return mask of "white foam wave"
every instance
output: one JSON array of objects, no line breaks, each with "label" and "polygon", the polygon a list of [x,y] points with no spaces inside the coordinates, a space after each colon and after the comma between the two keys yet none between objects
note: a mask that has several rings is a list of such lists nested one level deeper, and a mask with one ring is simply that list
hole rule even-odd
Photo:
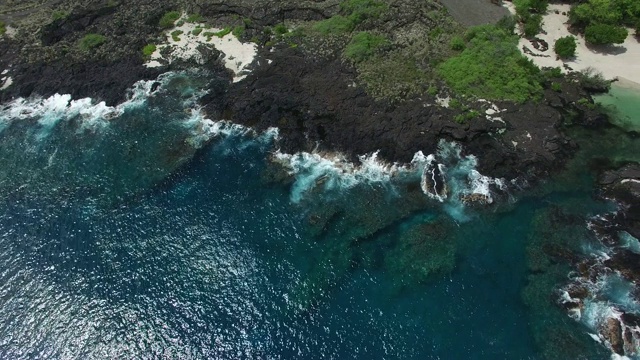
[{"label": "white foam wave", "polygon": [[[82,123],[80,130],[101,128],[108,125],[108,120],[121,115],[128,108],[142,105],[151,94],[155,80],[149,81],[138,81],[129,91],[128,100],[117,106],[107,106],[105,102],[96,102],[90,98],[85,98],[74,100],[70,94],[55,94],[47,98],[36,97],[32,98],[17,98],[0,109],[0,121],[3,125],[0,130],[4,129],[10,123],[17,120],[38,119],[38,123],[43,127],[42,136],[62,119],[79,118]],[[162,81],[166,76],[161,76],[158,81]]]},{"label": "white foam wave", "polygon": [[360,166],[347,160],[341,153],[311,153],[303,152],[291,155],[277,151],[274,155],[275,160],[290,169],[290,175],[296,176],[291,195],[292,202],[299,202],[307,192],[321,185],[326,190],[351,188],[359,183],[368,182],[376,183],[387,182],[400,169],[395,165],[388,165],[378,160],[378,152],[368,155],[360,156]]},{"label": "white foam wave", "polygon": [[425,155],[420,151],[414,154],[412,161],[405,165],[385,163],[379,159],[377,152],[359,157],[359,164],[354,164],[338,153],[304,152],[293,154],[275,153],[274,159],[287,168],[291,176],[295,178],[291,193],[291,201],[298,202],[311,190],[320,188],[326,191],[346,189],[362,183],[381,183],[389,186],[394,178],[413,179],[419,181],[424,194],[437,201],[444,203],[452,216],[461,221],[467,220],[463,210],[464,202],[471,201],[469,195],[475,195],[477,199],[489,203],[493,201],[491,194],[491,184],[502,190],[507,189],[504,180],[491,178],[480,174],[476,169],[478,159],[471,155],[461,156],[461,146],[457,143],[441,141],[435,154]]}]

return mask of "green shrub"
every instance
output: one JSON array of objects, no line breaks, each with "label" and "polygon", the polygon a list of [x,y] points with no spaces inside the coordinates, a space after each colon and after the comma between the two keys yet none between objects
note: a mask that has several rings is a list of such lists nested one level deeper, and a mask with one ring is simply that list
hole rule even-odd
[{"label": "green shrub", "polygon": [[187,17],[186,22],[191,23],[197,23],[201,22],[203,18],[202,17],[200,14],[192,14]]},{"label": "green shrub", "polygon": [[375,35],[368,32],[360,32],[355,35],[345,49],[344,54],[346,57],[355,62],[360,62],[365,60],[371,56],[380,47],[388,43],[388,40],[383,36]]},{"label": "green shrub", "polygon": [[221,38],[222,38],[232,32],[232,28],[230,27],[226,27],[220,31],[216,32],[213,33],[213,35],[218,37]]},{"label": "green shrub", "polygon": [[235,26],[232,30],[232,34],[236,37],[239,38],[244,34],[245,30],[245,29],[244,25],[237,25],[239,26]]},{"label": "green shrub", "polygon": [[203,29],[203,28],[198,27],[191,31],[191,34],[195,36],[201,35],[199,34],[202,33]]},{"label": "green shrub", "polygon": [[341,15],[336,15],[332,17],[314,24],[313,29],[318,32],[324,35],[333,34],[339,34],[353,31],[356,25],[349,19]]},{"label": "green shrub", "polygon": [[451,49],[455,51],[460,51],[464,50],[465,46],[466,46],[464,40],[461,36],[455,36],[451,39],[450,43]]},{"label": "green shrub", "polygon": [[104,43],[106,39],[103,35],[91,33],[86,35],[78,41],[78,45],[81,50],[86,51],[96,48],[100,46]]},{"label": "green shrub", "polygon": [[175,23],[180,17],[181,16],[180,12],[176,11],[172,11],[165,13],[159,21],[159,26],[164,29],[167,29],[173,27]]},{"label": "green shrub", "polygon": [[374,0],[348,0],[341,3],[340,7],[341,13],[325,20],[316,23],[313,27],[314,30],[319,32],[324,35],[333,34],[339,34],[353,31],[357,25],[370,18],[378,18],[388,7],[385,3]]},{"label": "green shrub", "polygon": [[628,32],[626,28],[619,26],[603,24],[594,24],[586,27],[585,32],[585,40],[591,44],[597,45],[614,44],[619,44],[624,42],[628,35]]},{"label": "green shrub", "polygon": [[468,40],[467,48],[459,54],[448,59],[438,66],[438,72],[451,88],[459,94],[471,95],[493,100],[509,100],[522,102],[539,97],[542,91],[540,83],[540,71],[532,62],[522,55],[518,48],[518,37],[495,25],[483,25],[469,29],[465,35]]},{"label": "green shrub", "polygon": [[156,46],[155,44],[147,44],[147,45],[143,47],[142,52],[145,57],[149,57],[150,56],[155,52],[157,47]]},{"label": "green shrub", "polygon": [[511,15],[507,15],[502,18],[498,21],[496,25],[509,33],[513,33],[515,29],[515,27],[517,23],[516,17]]},{"label": "green shrub", "polygon": [[427,93],[432,96],[436,96],[438,93],[438,88],[434,86],[431,86],[427,89]]},{"label": "green shrub", "polygon": [[554,67],[552,68],[548,68],[543,71],[542,75],[547,79],[561,78],[563,76],[561,67]]},{"label": "green shrub", "polygon": [[542,27],[542,16],[538,14],[534,14],[528,18],[524,23],[523,29],[525,37],[533,37],[537,35],[541,31]]},{"label": "green shrub", "polygon": [[561,92],[562,89],[561,84],[554,82],[551,84],[551,88],[553,91],[560,92]]},{"label": "green shrub", "polygon": [[387,5],[382,2],[374,0],[347,0],[340,4],[342,12],[348,16],[349,20],[356,25],[369,18],[377,18],[387,9]]},{"label": "green shrub", "polygon": [[578,73],[578,80],[581,86],[586,89],[591,91],[600,92],[605,92],[609,90],[610,86],[610,81],[606,80],[602,74],[602,73],[593,68],[589,67]]},{"label": "green shrub", "polygon": [[557,39],[554,45],[554,50],[557,55],[562,58],[567,58],[574,57],[577,45],[576,44],[576,40],[574,36],[567,36]]},{"label": "green shrub", "polygon": [[0,21],[0,35],[3,35],[6,31],[6,24],[4,22]]},{"label": "green shrub", "polygon": [[548,5],[548,0],[514,0],[513,3],[516,9],[517,18],[523,23],[524,32],[525,36],[532,37],[536,35],[541,31],[542,23],[542,16],[546,13]]},{"label": "green shrub", "polygon": [[461,106],[463,106],[461,101],[455,98],[449,100],[449,107],[453,109],[458,109],[463,107]]},{"label": "green shrub", "polygon": [[68,12],[60,10],[57,10],[52,12],[52,20],[55,21],[60,19],[64,19],[68,16]]},{"label": "green shrub", "polygon": [[179,36],[184,33],[183,32],[182,30],[176,30],[172,32],[171,33],[171,34],[173,41],[177,42],[180,41],[180,37]]},{"label": "green shrub", "polygon": [[284,23],[280,23],[280,24],[275,25],[273,29],[276,35],[281,35],[285,34],[289,31],[287,27]]}]

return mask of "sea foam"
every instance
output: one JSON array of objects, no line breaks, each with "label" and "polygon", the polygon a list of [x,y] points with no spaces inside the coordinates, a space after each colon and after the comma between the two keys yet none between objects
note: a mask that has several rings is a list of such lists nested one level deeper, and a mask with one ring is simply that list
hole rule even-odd
[{"label": "sea foam", "polygon": [[430,198],[445,204],[445,209],[455,218],[463,221],[467,219],[463,209],[466,202],[475,201],[486,203],[492,203],[492,186],[501,190],[506,190],[504,179],[496,179],[485,176],[476,170],[477,158],[472,155],[462,155],[462,146],[456,143],[440,140],[436,153],[427,155],[420,151],[415,153],[410,164],[387,163],[379,159],[379,152],[359,156],[357,164],[349,161],[343,154],[314,151],[290,154],[275,152],[274,161],[283,165],[294,179],[291,192],[291,200],[295,203],[300,202],[311,190],[320,189],[324,191],[343,190],[362,184],[382,184],[391,188],[396,180],[406,181],[411,180],[420,182],[424,194]]}]

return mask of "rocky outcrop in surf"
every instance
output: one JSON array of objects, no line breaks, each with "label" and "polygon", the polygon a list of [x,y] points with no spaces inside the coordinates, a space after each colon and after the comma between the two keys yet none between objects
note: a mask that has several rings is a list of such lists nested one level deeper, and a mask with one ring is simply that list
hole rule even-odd
[{"label": "rocky outcrop in surf", "polygon": [[640,164],[628,164],[618,169],[606,171],[599,177],[599,183],[602,188],[602,196],[619,204],[619,211],[594,218],[589,222],[589,227],[597,240],[593,248],[583,257],[574,258],[574,266],[575,270],[570,282],[559,293],[559,301],[571,317],[584,324],[594,333],[593,337],[617,354],[623,356],[637,357],[640,353],[640,244],[638,240],[640,225]]}]

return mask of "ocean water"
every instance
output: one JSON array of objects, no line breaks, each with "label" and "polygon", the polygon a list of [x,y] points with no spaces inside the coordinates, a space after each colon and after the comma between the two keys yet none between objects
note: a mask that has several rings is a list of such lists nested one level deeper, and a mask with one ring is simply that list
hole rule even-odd
[{"label": "ocean water", "polygon": [[[595,242],[586,227],[588,218],[615,209],[614,205],[595,200],[591,169],[597,156],[605,156],[584,133],[583,151],[561,176],[531,190],[516,191],[518,185],[484,177],[473,169],[477,160],[456,143],[442,142],[437,154],[417,154],[413,164],[405,166],[383,164],[372,154],[365,154],[362,167],[347,163],[335,154],[282,154],[277,151],[277,129],[260,134],[230,123],[205,118],[196,106],[205,82],[201,73],[164,75],[159,88],[143,82],[133,88],[130,101],[115,108],[62,96],[13,102],[0,111],[0,359],[474,359],[609,358],[609,351],[591,339],[589,325],[572,320],[556,303],[557,292],[571,270],[567,264],[550,263],[538,250],[553,241],[587,253]],[[423,192],[424,173],[436,163],[446,176],[449,193],[445,199]],[[612,143],[611,158],[637,151],[637,140],[614,128],[599,141]],[[464,204],[458,199],[472,190],[501,198],[491,206]]]}]

